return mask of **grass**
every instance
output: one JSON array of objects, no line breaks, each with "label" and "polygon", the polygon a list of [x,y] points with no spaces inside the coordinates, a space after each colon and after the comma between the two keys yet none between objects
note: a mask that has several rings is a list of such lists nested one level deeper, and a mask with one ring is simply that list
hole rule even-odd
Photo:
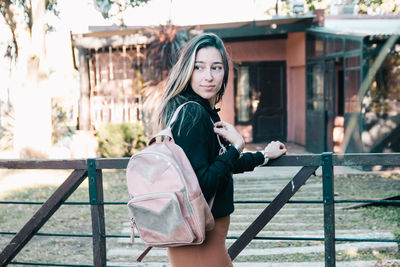
[{"label": "grass", "polygon": [[[92,242],[91,238],[35,236],[18,255],[14,260],[19,261],[42,262],[77,264],[92,264]],[[336,229],[349,229],[366,228],[372,231],[388,231],[394,234],[396,239],[400,239],[400,208],[393,206],[370,206],[353,209],[340,209],[353,204],[337,204]],[[400,191],[400,175],[345,175],[343,176],[335,176],[335,187],[336,199],[375,199],[398,195]],[[60,233],[91,234],[91,218],[90,207],[86,205],[63,205],[49,220],[39,232],[44,233]],[[34,205],[0,204],[0,232],[17,232],[27,222],[40,206]],[[5,190],[0,187],[0,200],[17,201],[45,201],[57,188],[62,180],[56,178],[54,183],[44,183]],[[125,172],[121,170],[103,172],[104,188],[104,201],[109,202],[128,202],[128,197],[125,179]],[[129,219],[126,205],[105,205],[106,235],[120,235]],[[303,261],[324,261],[324,253],[312,253],[310,254],[293,254],[249,257],[245,256],[238,257],[238,261],[258,260],[266,262]],[[376,252],[367,251],[350,254],[338,252],[336,257],[338,261],[370,260],[400,259],[400,252]],[[88,182],[84,181],[67,201],[88,202]],[[273,246],[284,247],[292,247],[322,245],[322,242],[309,242],[297,241],[289,242],[283,241],[273,243]],[[122,244],[115,238],[108,238],[107,243],[107,248],[124,247],[133,247],[129,244]],[[11,240],[12,235],[0,235],[0,249],[4,248]],[[9,177],[15,175],[17,171],[6,171],[1,174],[0,183]],[[131,257],[112,259],[116,261],[133,261],[135,254]],[[36,173],[26,170],[25,175],[31,177],[41,177]],[[250,243],[250,248],[257,248],[261,247],[260,243]],[[292,204],[290,208],[298,208],[301,214],[302,205]],[[23,179],[19,173],[18,177],[24,181],[20,186],[31,179]],[[321,177],[311,177],[317,182],[321,182]],[[158,260],[149,256],[145,261]],[[322,213],[317,222],[323,222]],[[274,231],[285,230],[274,227]],[[247,203],[242,207],[252,207]],[[322,229],[322,223],[318,230]],[[68,177],[62,173],[63,177]]]}]

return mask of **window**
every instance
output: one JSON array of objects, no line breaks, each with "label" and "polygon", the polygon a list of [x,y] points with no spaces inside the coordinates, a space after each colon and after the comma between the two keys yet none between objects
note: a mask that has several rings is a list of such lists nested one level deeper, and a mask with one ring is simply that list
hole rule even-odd
[{"label": "window", "polygon": [[343,43],[342,38],[331,37],[327,37],[326,40],[326,53],[329,54],[335,53],[342,52],[343,48]]},{"label": "window", "polygon": [[359,68],[354,70],[346,70],[345,73],[345,113],[348,113],[359,112],[358,107],[357,109],[358,94],[360,86],[360,72]]},{"label": "window", "polygon": [[310,89],[308,90],[307,101],[307,109],[312,110],[320,110],[320,111],[324,110],[324,81],[323,66],[320,64],[314,64],[309,67],[309,72],[308,70],[309,78],[309,83]]},{"label": "window", "polygon": [[323,56],[324,48],[324,42],[322,37],[321,36],[317,36],[313,34],[309,34],[307,35],[306,48],[306,53],[308,58],[313,58],[321,56]]},{"label": "window", "polygon": [[237,71],[236,95],[235,100],[237,123],[245,123],[250,121],[252,112],[252,107],[251,94],[249,74],[249,66],[238,66]]},{"label": "window", "polygon": [[346,51],[359,50],[361,47],[361,42],[357,40],[354,40],[348,39],[347,38],[345,47]]}]

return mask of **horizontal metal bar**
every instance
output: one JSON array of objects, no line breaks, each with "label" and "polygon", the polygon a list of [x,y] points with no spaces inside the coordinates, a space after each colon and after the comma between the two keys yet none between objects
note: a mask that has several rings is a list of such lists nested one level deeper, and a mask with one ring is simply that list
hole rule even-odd
[{"label": "horizontal metal bar", "polygon": [[[355,202],[380,202],[384,203],[388,202],[399,203],[400,201],[400,200],[370,200],[366,199],[368,200],[335,200],[336,203]],[[235,200],[234,203],[237,204],[267,204],[272,202],[272,200]],[[33,205],[39,205],[44,204],[44,202],[28,201],[0,201],[0,204],[10,204]],[[322,204],[324,200],[290,200],[286,203],[297,204]],[[127,202],[101,202],[98,204],[109,205],[126,205],[129,203]],[[63,205],[90,205],[90,202],[64,202]]]},{"label": "horizontal metal bar", "polygon": [[[278,237],[280,236],[274,237],[259,237],[257,236],[252,239],[263,240],[287,240],[300,241],[324,241],[324,238],[316,238],[298,237]],[[236,236],[227,236],[227,239],[237,239],[240,237]]]},{"label": "horizontal metal bar", "polygon": [[[240,201],[242,200],[237,200],[233,202],[236,204],[267,204],[272,202],[273,201],[265,200],[252,200],[244,201],[246,200]],[[322,204],[323,202],[323,200],[319,200],[301,201],[297,201],[293,200],[295,201],[289,201],[285,203],[300,204]]]},{"label": "horizontal metal bar", "polygon": [[67,237],[93,237],[93,235],[91,234],[67,234],[51,233],[37,233],[34,235],[41,236],[50,236]]},{"label": "horizontal metal bar", "polygon": [[0,235],[13,235],[17,234],[17,232],[0,232]]},{"label": "horizontal metal bar", "polygon": [[[45,202],[27,201],[0,201],[0,204],[14,204],[31,205],[41,205],[45,203]],[[90,205],[90,202],[63,202],[62,205]]]},{"label": "horizontal metal bar", "polygon": [[42,159],[0,159],[0,169],[72,169],[70,170],[77,169],[86,169],[87,165],[86,160],[78,159],[60,159],[56,160]]},{"label": "horizontal metal bar", "polygon": [[108,205],[127,205],[127,202],[102,202],[99,204]]},{"label": "horizontal metal bar", "polygon": [[400,200],[367,200],[369,199],[361,200],[353,200],[349,199],[351,200],[335,200],[335,203],[396,203],[400,204]]},{"label": "horizontal metal bar", "polygon": [[[104,235],[104,237],[109,238],[130,238],[130,235]],[[135,238],[140,238],[139,236],[135,235]]]},{"label": "horizontal metal bar", "polygon": [[[93,237],[93,235],[89,234],[69,234],[51,233],[36,233],[35,236],[50,236],[67,237]],[[0,232],[0,235],[13,235],[17,234],[17,232]]]},{"label": "horizontal metal bar", "polygon": [[[255,239],[262,240],[293,240],[318,241],[322,241],[325,239],[323,238],[316,238],[298,237],[259,237],[257,236],[253,238]],[[105,237],[110,238],[130,238],[130,235],[105,235]],[[236,236],[227,236],[226,239],[237,239],[240,237]],[[140,236],[136,235],[135,234],[135,238],[140,238]]]},{"label": "horizontal metal bar", "polygon": [[[335,200],[335,203],[399,203],[400,205],[400,200],[375,200],[371,199],[359,200],[355,200],[350,199],[346,200]],[[32,205],[41,205],[45,202],[23,201],[0,201],[0,204],[9,204]],[[240,204],[267,204],[273,202],[269,200],[238,200],[233,203]],[[324,202],[321,200],[305,200],[303,201],[289,201],[286,203],[299,204],[320,204]],[[64,202],[63,205],[90,205],[90,202]],[[108,205],[127,205],[127,202],[102,202],[99,204]]]},{"label": "horizontal metal bar", "polygon": [[90,265],[76,264],[66,264],[48,263],[42,263],[36,262],[38,263],[32,262],[21,262],[13,261],[8,264],[26,265],[41,266],[58,266],[73,267],[71,266],[78,267],[94,267],[94,265]]},{"label": "horizontal metal bar", "polygon": [[377,165],[388,166],[399,166],[400,158],[400,153],[351,153],[347,154],[333,154],[333,166],[371,166]]},{"label": "horizontal metal bar", "polygon": [[400,242],[400,239],[365,239],[347,238],[338,238],[334,239],[337,241],[341,241],[358,242]]},{"label": "horizontal metal bar", "polygon": [[[255,239],[262,240],[287,240],[318,241],[324,241],[324,238],[313,237],[307,238],[309,237],[289,237],[275,236],[259,237],[257,236],[253,238]],[[360,242],[400,242],[400,239],[367,239],[345,238],[336,238],[335,241],[339,241]],[[130,238],[130,235],[105,235],[106,238]],[[236,236],[227,236],[226,240],[227,239],[237,239],[240,237]],[[136,235],[135,234],[135,238],[140,238],[140,236]]]}]

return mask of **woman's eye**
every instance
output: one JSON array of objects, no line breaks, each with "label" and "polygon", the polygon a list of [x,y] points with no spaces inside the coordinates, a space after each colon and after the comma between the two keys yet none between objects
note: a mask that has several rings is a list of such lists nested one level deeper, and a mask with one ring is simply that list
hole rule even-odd
[{"label": "woman's eye", "polygon": [[214,66],[213,69],[216,70],[222,70],[222,66]]},{"label": "woman's eye", "polygon": [[198,65],[193,68],[196,70],[201,70],[202,68],[203,67]]}]

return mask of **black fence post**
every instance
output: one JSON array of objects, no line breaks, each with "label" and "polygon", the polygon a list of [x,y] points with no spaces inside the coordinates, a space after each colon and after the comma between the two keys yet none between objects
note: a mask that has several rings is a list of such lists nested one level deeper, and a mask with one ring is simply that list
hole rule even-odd
[{"label": "black fence post", "polygon": [[323,190],[324,220],[325,254],[325,267],[336,267],[335,242],[335,218],[334,195],[334,178],[332,154],[331,152],[327,152],[322,154],[322,166]]},{"label": "black fence post", "polygon": [[92,225],[93,241],[93,256],[94,266],[99,267],[106,266],[106,249],[105,228],[105,224],[103,198],[103,192],[102,169],[96,169],[96,159],[89,159],[87,160],[89,187],[89,192],[91,208]]}]

